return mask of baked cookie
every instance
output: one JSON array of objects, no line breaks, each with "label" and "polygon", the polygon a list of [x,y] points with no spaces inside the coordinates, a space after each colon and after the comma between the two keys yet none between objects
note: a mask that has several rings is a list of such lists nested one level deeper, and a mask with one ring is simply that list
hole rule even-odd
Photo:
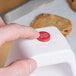
[{"label": "baked cookie", "polygon": [[68,0],[69,4],[74,11],[76,11],[76,0]]},{"label": "baked cookie", "polygon": [[31,26],[34,28],[38,28],[50,26],[56,26],[61,32],[64,36],[66,36],[71,32],[72,28],[72,26],[70,20],[67,19],[59,16],[48,14],[40,14],[40,15],[36,17],[34,21],[32,22]]}]

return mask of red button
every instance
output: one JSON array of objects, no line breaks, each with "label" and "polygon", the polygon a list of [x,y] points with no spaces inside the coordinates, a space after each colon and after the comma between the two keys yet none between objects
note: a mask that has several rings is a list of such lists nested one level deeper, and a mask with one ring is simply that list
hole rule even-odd
[{"label": "red button", "polygon": [[50,34],[48,32],[42,31],[38,33],[40,33],[39,39],[38,37],[37,39],[42,42],[46,42],[50,40]]}]

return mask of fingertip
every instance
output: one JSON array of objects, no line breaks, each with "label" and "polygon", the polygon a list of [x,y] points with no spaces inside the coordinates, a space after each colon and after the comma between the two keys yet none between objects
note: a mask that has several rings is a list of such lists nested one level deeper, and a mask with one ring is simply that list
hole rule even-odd
[{"label": "fingertip", "polygon": [[30,66],[30,73],[31,73],[37,68],[37,64],[35,60],[31,59],[27,59],[29,60],[27,61]]},{"label": "fingertip", "polygon": [[36,31],[32,34],[34,35],[29,38],[30,39],[36,39],[40,36],[39,32]]},{"label": "fingertip", "polygon": [[37,39],[40,35],[40,33],[36,31],[36,37]]},{"label": "fingertip", "polygon": [[[31,34],[29,38],[30,39],[36,39],[40,36],[39,32],[35,29],[31,27],[28,28],[31,30]],[[31,35],[32,35],[32,36],[31,37]]]},{"label": "fingertip", "polygon": [[27,73],[25,74],[29,74],[28,75],[32,73],[34,70],[35,72],[36,67],[37,69],[37,64],[35,60],[27,58],[28,59],[18,60],[14,62],[9,65],[10,68],[13,67],[16,69],[20,70],[18,71],[23,71]]},{"label": "fingertip", "polygon": [[[14,27],[15,29],[16,27],[16,32],[18,29],[19,33],[17,34],[21,34],[20,37],[23,38],[35,39],[39,37],[40,36],[39,32],[35,30],[35,29],[30,26],[27,26],[14,23],[10,23],[12,24],[8,24]],[[19,29],[20,29],[20,30],[19,31]]]}]

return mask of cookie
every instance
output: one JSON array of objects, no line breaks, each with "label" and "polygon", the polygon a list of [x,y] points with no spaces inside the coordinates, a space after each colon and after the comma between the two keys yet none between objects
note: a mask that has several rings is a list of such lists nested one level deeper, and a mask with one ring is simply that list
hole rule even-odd
[{"label": "cookie", "polygon": [[76,11],[76,0],[68,0],[68,2],[71,8],[75,11]]},{"label": "cookie", "polygon": [[72,26],[70,20],[67,19],[62,17],[50,14],[42,14],[38,15],[32,23],[31,26],[34,28],[40,28],[50,26],[56,26],[61,32],[64,36],[66,36],[71,32],[72,28]]}]

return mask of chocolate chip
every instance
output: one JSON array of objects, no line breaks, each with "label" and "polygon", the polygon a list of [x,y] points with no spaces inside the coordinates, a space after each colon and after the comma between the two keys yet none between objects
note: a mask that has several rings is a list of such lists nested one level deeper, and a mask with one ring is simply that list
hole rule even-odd
[{"label": "chocolate chip", "polygon": [[68,32],[68,30],[64,30],[64,32]]},{"label": "chocolate chip", "polygon": [[74,2],[74,0],[71,1]]}]

